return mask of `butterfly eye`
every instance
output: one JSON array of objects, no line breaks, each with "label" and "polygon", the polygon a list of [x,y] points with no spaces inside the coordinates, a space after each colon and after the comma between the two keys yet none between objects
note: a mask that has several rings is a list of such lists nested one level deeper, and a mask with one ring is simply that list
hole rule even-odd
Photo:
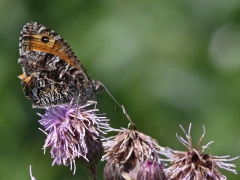
[{"label": "butterfly eye", "polygon": [[48,43],[49,41],[49,37],[45,36],[44,35],[41,39],[42,42],[44,43]]}]

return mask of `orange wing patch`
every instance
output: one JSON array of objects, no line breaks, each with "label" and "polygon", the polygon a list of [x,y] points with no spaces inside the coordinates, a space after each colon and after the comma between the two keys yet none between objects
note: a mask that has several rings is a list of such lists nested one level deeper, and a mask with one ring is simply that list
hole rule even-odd
[{"label": "orange wing patch", "polygon": [[32,76],[26,76],[26,74],[22,73],[24,74],[22,74],[18,76],[24,83],[29,84],[27,83],[31,80]]},{"label": "orange wing patch", "polygon": [[69,50],[70,52],[69,47],[68,47],[60,40],[56,40],[53,38],[46,35],[32,35],[26,36],[25,34],[24,39],[25,37],[25,42],[28,46],[26,50],[29,51],[39,51],[52,54],[57,56],[59,57],[77,69],[80,69],[80,64],[78,61],[76,64],[76,60],[75,57],[68,56]]}]

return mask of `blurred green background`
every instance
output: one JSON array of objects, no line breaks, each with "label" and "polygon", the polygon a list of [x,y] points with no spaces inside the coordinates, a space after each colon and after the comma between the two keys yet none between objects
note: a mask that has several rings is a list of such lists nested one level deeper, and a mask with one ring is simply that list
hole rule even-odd
[{"label": "blurred green background", "polygon": [[[206,134],[202,146],[213,140],[214,142],[206,152],[218,156],[225,155],[238,156],[240,148],[240,18],[240,0],[224,0],[220,1],[208,0],[180,0],[163,1],[155,0],[150,2],[138,1],[91,1],[83,0],[62,1],[56,0],[48,1],[24,0],[20,1],[8,0],[0,0],[0,7],[0,148],[0,179],[21,180],[29,179],[29,165],[33,165],[33,173],[37,180],[48,180],[87,179],[86,169],[77,163],[77,171],[74,177],[68,167],[56,165],[52,167],[49,151],[44,155],[42,148],[46,137],[39,129],[39,117],[36,113],[44,113],[42,109],[32,109],[32,104],[30,100],[26,99],[17,76],[22,73],[21,67],[17,62],[19,56],[18,47],[20,30],[28,22],[36,21],[56,31],[69,43],[93,79],[101,80],[107,88],[120,103],[124,105],[132,119],[138,126],[139,130],[157,139],[160,145],[167,146],[177,150],[187,150],[176,138],[175,133],[184,136],[179,127],[180,123],[187,130],[190,121],[193,125],[192,130],[193,143],[196,147],[202,132],[202,125],[206,126]],[[107,113],[107,117],[111,119],[111,126],[115,128],[127,127],[128,122],[120,109],[115,110],[115,103],[105,91],[97,97],[99,111]],[[239,176],[221,169],[220,171],[230,179],[239,179]],[[102,179],[104,163],[100,162],[98,169],[98,179]],[[237,169],[240,173],[240,160],[236,160]]]}]

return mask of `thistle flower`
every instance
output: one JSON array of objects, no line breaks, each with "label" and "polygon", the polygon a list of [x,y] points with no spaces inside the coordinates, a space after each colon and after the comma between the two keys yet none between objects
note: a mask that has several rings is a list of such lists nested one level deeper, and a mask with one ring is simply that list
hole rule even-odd
[{"label": "thistle flower", "polygon": [[116,179],[121,180],[125,180],[122,176],[122,172],[128,173],[135,168],[137,164],[146,160],[149,159],[159,164],[159,165],[163,165],[160,160],[158,154],[161,148],[158,144],[157,141],[146,135],[136,130],[123,129],[119,131],[118,135],[111,137],[107,139],[103,142],[104,149],[106,153],[103,157],[103,160],[107,160],[104,170],[104,180],[114,180]]},{"label": "thistle flower", "polygon": [[159,164],[158,162],[148,159],[144,161],[137,164],[135,168],[128,173],[123,172],[122,175],[126,180],[167,180],[167,179],[163,171],[163,169],[166,167],[162,164]]},{"label": "thistle flower", "polygon": [[71,105],[64,105],[53,107],[47,109],[45,115],[39,115],[43,118],[38,122],[43,126],[45,130],[43,132],[48,136],[43,147],[45,153],[47,147],[51,147],[51,156],[54,160],[53,159],[52,165],[56,164],[60,165],[62,164],[66,166],[70,164],[70,169],[74,168],[74,174],[76,170],[76,161],[78,161],[88,168],[90,173],[95,176],[95,167],[101,158],[103,151],[102,143],[99,136],[103,134],[106,134],[104,130],[111,129],[106,118],[97,116],[95,113],[98,109],[88,109],[86,108],[92,105],[96,102],[88,102],[87,104],[80,107],[78,107]]},{"label": "thistle flower", "polygon": [[164,170],[166,175],[169,180],[207,180],[223,180],[228,179],[219,172],[218,168],[222,168],[237,174],[235,169],[231,169],[237,167],[233,164],[227,163],[226,162],[232,161],[238,158],[237,157],[230,159],[226,159],[230,156],[214,156],[210,154],[205,154],[204,151],[213,141],[208,143],[206,146],[202,146],[202,150],[200,152],[200,145],[203,138],[205,134],[205,128],[203,125],[203,130],[204,132],[199,141],[197,149],[192,148],[192,139],[190,135],[191,125],[189,125],[188,135],[181,125],[180,127],[186,135],[187,141],[177,135],[178,140],[189,150],[185,152],[181,151],[176,151],[166,147],[164,154],[167,158],[168,156],[168,161],[172,161],[173,165]]}]

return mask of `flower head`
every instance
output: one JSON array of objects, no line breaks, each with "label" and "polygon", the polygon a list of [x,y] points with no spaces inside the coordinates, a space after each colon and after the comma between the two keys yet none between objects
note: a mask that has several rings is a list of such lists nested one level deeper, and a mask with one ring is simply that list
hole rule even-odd
[{"label": "flower head", "polygon": [[148,159],[154,162],[158,163],[158,165],[162,165],[158,154],[161,148],[158,144],[157,141],[146,135],[136,130],[123,129],[119,130],[119,134],[106,140],[103,144],[106,153],[103,157],[103,160],[107,160],[104,170],[104,180],[116,179],[120,179],[119,180],[123,179],[122,174],[123,172],[128,173],[136,167],[136,165]]},{"label": "flower head", "polygon": [[71,170],[74,165],[74,174],[76,169],[76,160],[80,161],[84,165],[90,170],[94,170],[96,165],[102,156],[103,150],[102,143],[99,136],[106,133],[100,129],[109,129],[108,120],[104,117],[98,117],[95,113],[98,109],[86,109],[95,102],[89,102],[85,105],[80,107],[69,105],[64,105],[53,107],[47,109],[45,115],[39,115],[43,118],[39,122],[44,128],[44,133],[48,136],[43,147],[44,151],[45,151],[47,147],[51,147],[51,157],[54,158],[52,165],[56,163],[59,165],[66,165],[70,164]]},{"label": "flower head", "polygon": [[198,179],[205,180],[224,180],[227,178],[219,172],[218,168],[222,168],[232,172],[236,174],[236,170],[234,169],[235,165],[226,162],[232,161],[238,158],[237,157],[230,159],[226,159],[230,156],[214,156],[210,154],[205,154],[204,151],[212,142],[210,142],[205,146],[203,146],[200,152],[200,145],[203,138],[205,134],[205,129],[203,125],[204,132],[199,141],[198,146],[195,150],[192,146],[192,139],[190,135],[191,123],[189,127],[188,133],[180,126],[185,134],[187,139],[187,141],[177,135],[178,140],[185,146],[189,149],[185,152],[180,151],[176,151],[166,147],[164,154],[173,164],[169,167],[164,170],[166,175],[169,180],[200,180]]},{"label": "flower head", "polygon": [[153,161],[150,159],[148,159],[144,161],[137,164],[135,168],[128,173],[123,172],[122,174],[125,179],[128,180],[167,180],[163,170],[166,167],[162,164],[157,163],[159,162]]}]

